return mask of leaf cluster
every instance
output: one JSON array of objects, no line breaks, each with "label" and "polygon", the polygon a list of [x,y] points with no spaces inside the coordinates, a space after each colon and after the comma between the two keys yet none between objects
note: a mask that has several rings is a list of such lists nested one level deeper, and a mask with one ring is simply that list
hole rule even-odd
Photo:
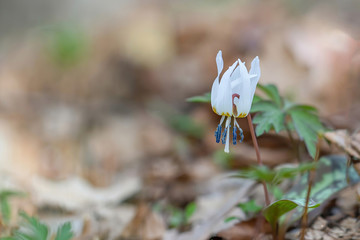
[{"label": "leaf cluster", "polygon": [[28,215],[24,212],[20,212],[20,216],[22,217],[22,222],[19,229],[14,232],[13,236],[0,238],[0,240],[46,240],[50,239],[59,240],[68,240],[72,239],[74,234],[71,229],[71,224],[68,222],[62,225],[58,228],[55,236],[49,236],[49,227],[41,222],[36,218]]},{"label": "leaf cluster", "polygon": [[25,194],[21,192],[10,190],[2,190],[0,193],[0,207],[1,215],[3,223],[7,224],[10,222],[11,214],[11,209],[9,201],[11,197],[21,197],[25,196]]},{"label": "leaf cluster", "polygon": [[305,143],[307,149],[311,156],[315,157],[317,139],[319,134],[325,131],[325,128],[319,119],[316,108],[308,105],[302,105],[293,103],[281,97],[276,86],[272,84],[264,85],[259,84],[258,87],[264,94],[266,98],[258,97],[254,100],[251,110],[252,113],[258,112],[254,118],[252,123],[257,124],[256,129],[256,135],[259,136],[273,129],[278,133],[283,130],[292,131],[290,130],[295,130],[298,135]]}]

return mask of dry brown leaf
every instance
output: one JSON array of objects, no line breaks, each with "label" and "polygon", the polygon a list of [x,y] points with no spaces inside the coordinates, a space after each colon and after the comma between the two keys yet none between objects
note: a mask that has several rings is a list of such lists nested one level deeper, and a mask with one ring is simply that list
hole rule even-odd
[{"label": "dry brown leaf", "polygon": [[324,135],[326,139],[335,144],[341,148],[348,154],[352,157],[358,159],[360,159],[360,131],[355,132],[351,137],[347,131],[348,130],[335,130],[337,131],[327,132]]},{"label": "dry brown leaf", "polygon": [[136,240],[161,240],[165,232],[165,224],[162,218],[157,214],[153,212],[148,206],[144,204],[140,204],[134,217],[130,222],[125,228],[120,237],[120,239],[127,240],[127,239]]}]

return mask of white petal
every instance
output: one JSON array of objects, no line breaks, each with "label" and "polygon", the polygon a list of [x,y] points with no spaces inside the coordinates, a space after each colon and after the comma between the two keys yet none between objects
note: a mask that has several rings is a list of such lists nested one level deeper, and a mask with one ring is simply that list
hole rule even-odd
[{"label": "white petal", "polygon": [[218,92],[218,93],[215,100],[214,99],[215,104],[214,104],[218,114],[231,116],[232,114],[232,96],[231,81],[230,76],[234,69],[236,65],[236,61],[223,75],[219,85]]},{"label": "white petal", "polygon": [[251,64],[250,75],[252,75],[250,79],[251,83],[251,97],[252,95],[251,102],[254,95],[256,88],[258,82],[261,75],[261,72],[259,60],[258,56],[254,58]]},{"label": "white petal", "polygon": [[223,68],[223,62],[222,55],[222,51],[220,50],[217,55],[216,57],[216,61],[218,74],[216,78],[213,83],[211,91],[211,102],[212,108],[214,108],[216,99],[217,97],[219,86],[219,77]]},{"label": "white petal", "polygon": [[212,86],[211,93],[211,106],[214,107],[215,105],[216,100],[218,93],[219,85],[219,81],[218,76],[214,81]]},{"label": "white petal", "polygon": [[220,50],[217,55],[216,58],[217,68],[218,72],[218,76],[219,76],[223,69],[223,64],[222,51]]},{"label": "white petal", "polygon": [[240,99],[236,98],[235,97],[234,102],[237,108],[237,113],[239,114],[235,117],[239,116],[244,117],[249,113],[251,105],[252,99],[251,100],[252,94],[251,96],[252,92],[250,81],[250,76],[246,68],[244,63],[241,63],[239,67],[240,67],[241,76],[240,77],[239,81],[239,86],[234,89],[234,91],[238,91],[240,96]]}]

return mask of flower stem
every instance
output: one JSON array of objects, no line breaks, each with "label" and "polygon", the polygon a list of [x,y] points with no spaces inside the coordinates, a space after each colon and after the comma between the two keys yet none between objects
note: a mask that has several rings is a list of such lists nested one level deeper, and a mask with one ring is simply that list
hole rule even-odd
[{"label": "flower stem", "polygon": [[[256,153],[257,161],[259,166],[262,166],[263,164],[260,156],[260,152],[256,137],[253,124],[252,121],[250,113],[249,115],[248,113],[247,118],[248,122],[252,138],[253,143]],[[262,180],[263,189],[264,187],[265,201],[267,207],[270,203],[270,200],[268,191],[266,183],[263,181]]]},{"label": "flower stem", "polygon": [[[301,240],[304,240],[305,238],[306,231],[306,227],[308,220],[308,206],[310,198],[310,195],[312,187],[313,182],[315,177],[315,173],[317,173],[313,170],[312,169],[309,173],[308,182],[308,187],[307,191],[306,200],[304,211],[301,224],[302,226],[300,237]],[[319,136],[316,148],[316,152],[314,160],[315,163],[317,163],[319,159],[321,138]]]}]

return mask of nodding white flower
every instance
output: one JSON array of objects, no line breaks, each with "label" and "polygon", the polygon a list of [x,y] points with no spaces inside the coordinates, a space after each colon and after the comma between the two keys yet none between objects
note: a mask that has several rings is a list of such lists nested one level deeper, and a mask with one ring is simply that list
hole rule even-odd
[{"label": "nodding white flower", "polygon": [[[216,142],[219,143],[221,138],[222,143],[225,144],[224,152],[229,152],[230,127],[233,127],[233,138],[232,138],[234,146],[237,142],[237,128],[239,129],[240,135],[240,143],[244,138],[242,130],[237,123],[236,118],[244,118],[249,114],[257,84],[261,75],[259,62],[259,58],[255,57],[251,64],[250,72],[249,73],[244,63],[239,59],[225,71],[220,80],[220,75],[223,69],[222,51],[219,51],[216,58],[218,74],[212,86],[211,95],[211,103],[213,111],[217,114],[222,116],[219,124],[215,132]],[[224,131],[222,133],[222,128],[225,118],[226,118]],[[233,125],[231,122],[233,116]]]}]

